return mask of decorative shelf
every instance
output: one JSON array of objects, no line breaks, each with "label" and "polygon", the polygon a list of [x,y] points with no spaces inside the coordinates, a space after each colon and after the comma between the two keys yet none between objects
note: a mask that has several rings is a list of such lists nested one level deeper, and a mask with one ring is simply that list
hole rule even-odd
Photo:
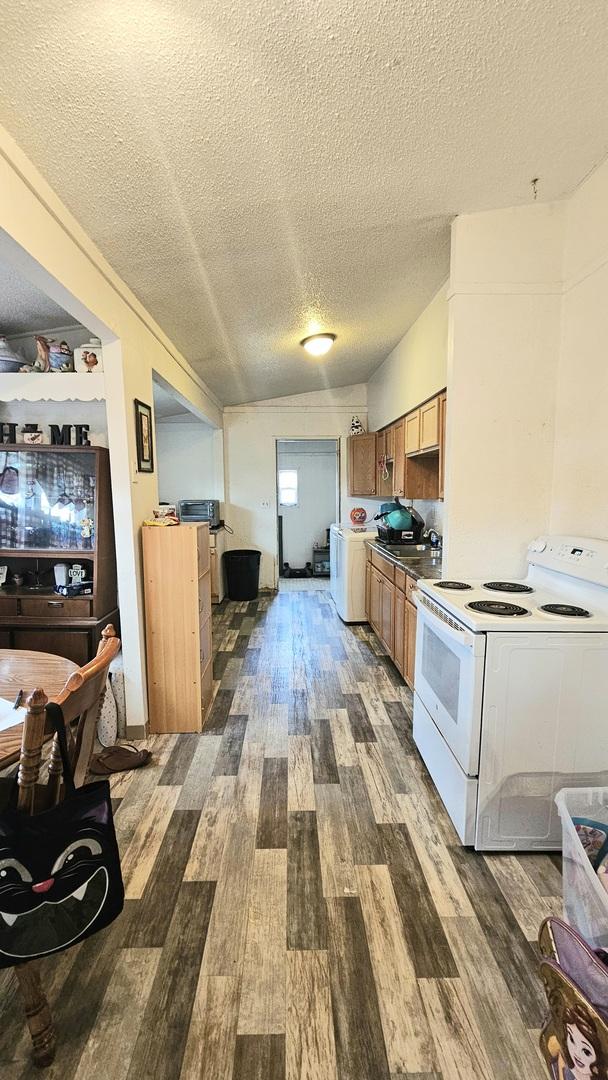
[{"label": "decorative shelf", "polygon": [[70,373],[37,373],[0,373],[0,401],[5,402],[19,400],[34,402],[43,401],[105,401],[105,381],[103,372],[95,373],[84,372]]}]

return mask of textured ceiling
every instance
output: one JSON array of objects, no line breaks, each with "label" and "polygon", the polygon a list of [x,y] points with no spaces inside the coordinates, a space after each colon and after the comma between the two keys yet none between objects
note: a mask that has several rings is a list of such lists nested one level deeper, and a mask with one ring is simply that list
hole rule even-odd
[{"label": "textured ceiling", "polygon": [[156,421],[165,421],[170,419],[183,418],[189,418],[195,423],[202,423],[183,404],[161,385],[154,381],[153,386],[154,415]]},{"label": "textured ceiling", "polygon": [[[4,81],[0,118],[123,277],[224,403],[233,403],[365,380],[413,321],[448,272],[449,222],[457,212],[530,202],[530,180],[538,175],[541,200],[567,195],[608,150],[608,18],[600,0],[302,0],[102,0],[28,0],[4,6],[0,58]],[[337,345],[323,361],[309,359],[297,343],[317,325],[338,333]]]},{"label": "textured ceiling", "polygon": [[9,336],[31,331],[38,332],[52,326],[60,326],[77,325],[77,322],[55,303],[12,268],[0,260],[0,334]]}]

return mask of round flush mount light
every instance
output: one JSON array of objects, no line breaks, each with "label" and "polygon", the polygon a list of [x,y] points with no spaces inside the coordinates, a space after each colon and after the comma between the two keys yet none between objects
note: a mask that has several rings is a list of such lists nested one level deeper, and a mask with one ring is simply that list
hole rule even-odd
[{"label": "round flush mount light", "polygon": [[336,335],[332,333],[318,333],[306,337],[299,342],[311,355],[318,357],[325,354],[329,351],[336,339]]}]

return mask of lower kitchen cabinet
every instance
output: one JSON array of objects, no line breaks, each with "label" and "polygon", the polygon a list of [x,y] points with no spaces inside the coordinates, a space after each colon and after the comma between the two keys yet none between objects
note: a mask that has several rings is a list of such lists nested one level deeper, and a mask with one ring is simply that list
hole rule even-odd
[{"label": "lower kitchen cabinet", "polygon": [[372,566],[370,570],[370,610],[369,621],[378,636],[382,637],[382,613],[383,591],[383,576]]},{"label": "lower kitchen cabinet", "polygon": [[393,651],[394,627],[394,602],[395,588],[392,582],[382,578],[381,585],[381,618],[380,637],[388,652],[392,655]]},{"label": "lower kitchen cabinet", "polygon": [[405,661],[405,670],[402,672],[407,683],[413,690],[414,684],[416,641],[417,617],[417,611],[416,606],[412,603],[406,600],[405,604],[406,612],[406,638]]},{"label": "lower kitchen cabinet", "polygon": [[414,682],[417,610],[413,600],[415,589],[415,580],[377,552],[369,551],[366,567],[366,612],[368,621],[409,686],[413,689]]},{"label": "lower kitchen cabinet", "polygon": [[393,658],[395,664],[402,675],[405,676],[406,662],[406,601],[404,593],[399,589],[395,587],[394,616],[394,625]]}]

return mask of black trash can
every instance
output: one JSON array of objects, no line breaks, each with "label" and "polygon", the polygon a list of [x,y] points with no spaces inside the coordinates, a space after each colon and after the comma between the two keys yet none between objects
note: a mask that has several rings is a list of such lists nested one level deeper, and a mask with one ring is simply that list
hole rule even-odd
[{"label": "black trash can", "polygon": [[229,599],[239,601],[252,600],[256,599],[258,595],[261,552],[256,550],[236,549],[227,551],[223,555],[226,574],[227,591]]}]

